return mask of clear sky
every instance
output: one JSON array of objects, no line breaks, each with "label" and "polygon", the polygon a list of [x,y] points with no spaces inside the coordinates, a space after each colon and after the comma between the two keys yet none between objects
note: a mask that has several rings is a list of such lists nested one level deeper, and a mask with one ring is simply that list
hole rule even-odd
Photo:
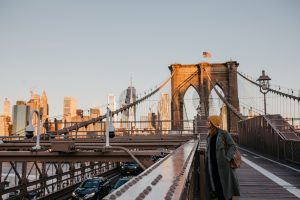
[{"label": "clear sky", "polygon": [[6,97],[10,99],[12,106],[18,100],[28,100],[30,88],[41,95],[43,89],[47,94],[50,107],[50,116],[63,114],[63,96],[74,96],[77,100],[78,106],[84,109],[97,105],[105,104],[107,94],[112,93],[117,96],[129,85],[131,73],[133,77],[133,83],[138,91],[146,90],[163,81],[169,74],[168,65],[174,63],[191,64],[203,61],[201,55],[203,51],[210,51],[213,57],[208,62],[224,62],[232,59],[240,63],[239,70],[257,78],[263,68],[272,79],[272,83],[299,90],[300,63],[300,0],[255,0],[247,1],[239,0],[201,1],[153,0],[149,1],[133,0],[124,1],[76,0],[25,0],[0,0],[0,113],[2,113],[3,102]]}]

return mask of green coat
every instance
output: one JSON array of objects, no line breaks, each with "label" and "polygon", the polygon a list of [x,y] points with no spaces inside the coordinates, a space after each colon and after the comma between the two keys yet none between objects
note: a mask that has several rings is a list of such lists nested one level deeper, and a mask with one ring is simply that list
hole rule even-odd
[{"label": "green coat", "polygon": [[[224,195],[226,199],[230,199],[233,196],[240,196],[238,179],[236,173],[236,169],[232,169],[230,166],[230,160],[232,159],[234,152],[237,147],[230,134],[226,132],[223,130],[218,129],[217,135],[218,134],[216,142],[216,157],[218,165],[218,170],[220,178],[220,180],[223,190]],[[208,166],[208,159],[210,155],[210,144],[211,136],[208,136],[207,139],[206,164],[206,199],[211,199],[209,193],[210,195],[210,184],[211,184],[209,176],[211,175]],[[228,146],[228,150],[226,154],[225,150],[225,145],[226,145],[224,142],[225,140]]]}]

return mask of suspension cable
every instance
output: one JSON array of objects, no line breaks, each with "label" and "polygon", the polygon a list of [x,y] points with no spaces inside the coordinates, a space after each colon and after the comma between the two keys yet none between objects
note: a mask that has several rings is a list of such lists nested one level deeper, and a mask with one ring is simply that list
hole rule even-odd
[{"label": "suspension cable", "polygon": [[[293,95],[287,94],[283,92],[273,89],[269,88],[269,91],[279,95],[283,95],[282,96],[294,99],[300,101],[300,97],[297,97]],[[239,75],[248,81],[255,85],[259,87],[261,87],[261,85],[253,81],[245,76],[239,72],[237,70],[238,75]]]},{"label": "suspension cable", "polygon": [[219,97],[227,106],[238,118],[242,120],[244,119],[241,113],[238,112],[234,106],[229,103],[226,98],[223,97],[217,89],[216,90],[215,84],[216,83],[212,82],[210,75],[208,71],[207,72],[204,66],[203,68],[204,70],[207,74],[209,80],[212,86],[216,93]]},{"label": "suspension cable", "polygon": [[[145,96],[131,103],[120,108],[115,111],[112,112],[112,116],[114,116],[116,114],[121,113],[126,110],[130,108],[135,106],[144,101],[155,94],[165,86],[173,76],[174,75],[174,71],[164,82],[159,85],[160,86],[148,94],[145,94]],[[98,121],[101,121],[106,118],[106,114],[105,114],[98,117],[94,118],[93,119],[78,123],[78,124],[65,128],[62,129],[57,131],[58,134],[62,134],[67,133],[71,131],[79,129],[79,128],[87,126]]]}]

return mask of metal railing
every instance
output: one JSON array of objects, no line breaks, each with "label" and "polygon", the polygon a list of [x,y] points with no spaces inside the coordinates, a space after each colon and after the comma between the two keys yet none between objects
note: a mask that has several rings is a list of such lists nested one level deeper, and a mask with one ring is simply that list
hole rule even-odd
[{"label": "metal railing", "polygon": [[[116,136],[119,136],[156,135],[181,134],[179,135],[193,134],[193,120],[185,120],[181,122],[186,123],[192,124],[189,128],[185,128],[180,130],[173,131],[171,128],[171,120],[162,120],[160,121],[123,121],[114,121],[113,124],[115,128],[115,132]],[[82,122],[49,122],[47,126],[49,130],[44,129],[41,134],[41,140],[45,140],[53,139],[68,139],[103,138],[105,134],[106,125],[105,121],[99,121],[92,124],[79,128],[79,124]],[[18,136],[0,136],[0,140],[7,141],[24,140],[25,132]],[[67,127],[74,127],[78,126],[78,129],[68,130]],[[67,130],[63,134],[58,131],[63,129]]]},{"label": "metal railing", "polygon": [[[269,115],[265,116],[259,116],[238,122],[238,133],[239,131],[238,143],[242,146],[250,149],[273,158],[277,160],[286,160],[295,163],[300,163],[300,139],[293,130],[291,126],[287,125],[283,118],[278,118],[279,115]],[[277,118],[275,123],[272,118]]]},{"label": "metal railing", "polygon": [[[50,163],[42,162],[44,163],[32,162],[18,162],[22,165],[17,165],[16,162],[0,162],[2,170],[0,185],[0,199],[10,199],[8,200],[17,199],[30,199],[36,197],[41,197],[48,196],[52,194],[60,191],[65,188],[70,187],[79,183],[87,178],[100,175],[119,166],[115,163],[83,162],[85,163]],[[8,166],[9,164],[11,168],[5,172],[4,170],[4,166]]]}]

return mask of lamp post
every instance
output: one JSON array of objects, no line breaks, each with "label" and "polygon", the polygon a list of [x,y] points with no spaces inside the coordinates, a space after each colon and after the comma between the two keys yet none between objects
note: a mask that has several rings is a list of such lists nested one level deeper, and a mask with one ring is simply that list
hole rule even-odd
[{"label": "lamp post", "polygon": [[272,79],[267,75],[266,75],[264,70],[262,70],[262,74],[257,80],[259,83],[260,88],[260,92],[264,95],[264,115],[266,115],[267,114],[266,109],[266,95],[269,91],[269,81]]},{"label": "lamp post", "polygon": [[107,106],[106,121],[106,145],[104,146],[108,147],[110,146],[109,143],[109,138],[113,138],[115,135],[115,129],[112,123],[112,112]]},{"label": "lamp post", "polygon": [[29,124],[25,129],[26,134],[26,138],[31,138],[33,137],[34,129],[32,122],[32,119],[33,113],[36,113],[38,121],[37,124],[37,134],[36,145],[31,148],[34,150],[39,150],[41,149],[40,142],[40,116],[38,111],[37,110],[33,110],[30,114],[29,120]]}]

